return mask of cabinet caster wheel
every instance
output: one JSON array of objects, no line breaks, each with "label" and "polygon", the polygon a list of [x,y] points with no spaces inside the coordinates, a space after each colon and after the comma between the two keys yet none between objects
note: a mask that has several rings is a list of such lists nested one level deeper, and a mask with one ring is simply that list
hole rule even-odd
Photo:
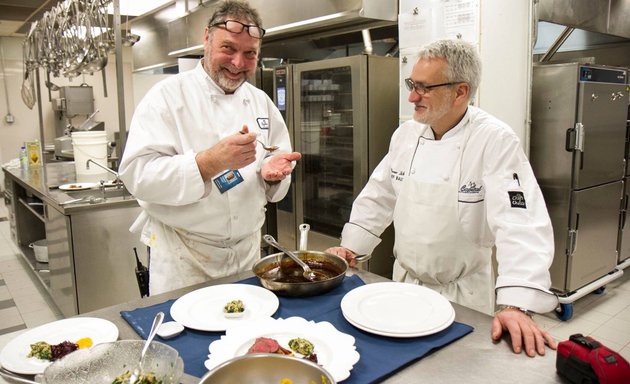
[{"label": "cabinet caster wheel", "polygon": [[572,318],[573,314],[573,304],[560,304],[560,308],[555,310],[555,313],[558,319],[562,321],[566,321]]},{"label": "cabinet caster wheel", "polygon": [[605,289],[605,286],[603,286],[593,291],[593,294],[599,295],[604,293]]}]

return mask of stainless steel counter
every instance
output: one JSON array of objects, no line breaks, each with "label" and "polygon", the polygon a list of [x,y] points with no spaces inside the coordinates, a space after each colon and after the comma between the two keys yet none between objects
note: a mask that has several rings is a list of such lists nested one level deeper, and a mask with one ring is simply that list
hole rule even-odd
[{"label": "stainless steel counter", "polygon": [[[75,315],[140,297],[134,270],[136,263],[133,249],[137,248],[142,261],[146,264],[145,247],[139,240],[139,235],[130,233],[128,229],[141,211],[137,201],[123,188],[114,187],[65,192],[58,189],[59,185],[75,183],[75,170],[73,162],[46,163],[44,167],[25,170],[13,167],[3,167],[8,194],[12,238],[64,316]],[[48,263],[37,262],[29,244],[42,239],[47,239]],[[64,202],[86,196],[93,196],[98,199],[93,203],[84,201],[64,206]]]},{"label": "stainless steel counter", "polygon": [[[474,326],[473,332],[410,365],[382,382],[390,384],[429,383],[501,383],[518,384],[562,383],[555,370],[556,352],[548,349],[545,356],[530,358],[523,354],[517,355],[512,352],[510,345],[505,339],[494,345],[490,338],[491,316],[454,304],[456,315],[456,321]],[[136,333],[120,315],[120,311],[150,306],[170,299],[177,298],[193,290],[215,284],[235,282],[252,276],[251,274],[243,274],[217,280],[211,283],[201,284],[159,295],[114,306],[84,314],[88,316],[103,318],[111,321],[119,328],[119,339],[140,339]],[[353,270],[367,283],[388,281],[383,277],[364,271]],[[186,374],[181,381],[184,384],[198,383],[200,379]]]}]

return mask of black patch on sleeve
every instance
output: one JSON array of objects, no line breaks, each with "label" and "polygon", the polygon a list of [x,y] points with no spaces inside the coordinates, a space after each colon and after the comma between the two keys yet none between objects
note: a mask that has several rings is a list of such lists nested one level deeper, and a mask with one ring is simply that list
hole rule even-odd
[{"label": "black patch on sleeve", "polygon": [[526,209],[526,203],[525,198],[523,192],[519,191],[508,191],[510,202],[512,208],[519,208]]}]

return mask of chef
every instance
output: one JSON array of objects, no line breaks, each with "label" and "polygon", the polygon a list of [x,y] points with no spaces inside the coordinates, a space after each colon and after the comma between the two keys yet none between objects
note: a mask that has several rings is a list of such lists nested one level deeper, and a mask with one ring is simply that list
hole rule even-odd
[{"label": "chef", "polygon": [[[495,296],[500,309],[495,315],[492,327],[492,338],[497,342],[504,330],[511,334],[512,349],[519,354],[524,345],[527,355],[545,354],[545,343],[555,349],[555,340],[532,320],[531,314],[551,311],[557,306],[557,297],[550,292],[549,268],[552,262],[554,248],[551,222],[540,190],[529,163],[514,132],[503,122],[470,104],[480,82],[481,68],[479,57],[473,45],[457,40],[440,40],[422,48],[409,79],[405,80],[410,102],[414,104],[414,119],[402,124],[392,136],[388,153],[372,174],[369,181],[354,202],[349,222],[343,227],[341,245],[327,250],[347,258],[353,266],[356,254],[370,254],[380,241],[379,236],[393,220],[395,234],[393,280],[421,284],[441,293],[451,301],[490,314],[494,314]],[[496,246],[498,277],[493,283],[492,246]]]},{"label": "chef", "polygon": [[[249,270],[260,257],[260,230],[265,218],[265,204],[283,199],[289,187],[291,171],[301,154],[292,152],[289,135],[281,114],[267,95],[245,81],[254,74],[264,30],[258,12],[243,1],[222,1],[205,29],[203,57],[195,68],[161,81],[148,92],[135,111],[120,168],[120,176],[143,210],[130,230],[141,232],[141,240],[150,247],[150,294],[155,294]],[[271,152],[263,149],[262,144],[279,147]]]}]

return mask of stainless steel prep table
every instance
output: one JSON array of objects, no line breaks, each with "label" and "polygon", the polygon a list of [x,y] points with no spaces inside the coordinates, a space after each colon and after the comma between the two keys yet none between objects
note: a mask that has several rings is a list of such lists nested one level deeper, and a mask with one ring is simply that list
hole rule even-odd
[{"label": "stainless steel prep table", "polygon": [[[545,356],[530,358],[523,354],[517,355],[512,352],[509,344],[504,340],[496,346],[489,337],[492,317],[455,304],[456,321],[474,326],[473,332],[435,352],[428,355],[393,375],[382,382],[387,384],[430,383],[503,383],[518,384],[562,383],[555,370],[556,351],[547,349]],[[119,339],[139,339],[139,336],[120,315],[120,311],[146,307],[179,297],[189,292],[210,285],[235,282],[254,276],[248,272],[208,283],[201,284],[87,313],[86,316],[98,317],[112,321],[119,328]],[[360,270],[352,270],[367,283],[371,283],[388,280],[372,273]],[[185,374],[181,381],[184,384],[196,384],[200,379]]]},{"label": "stainless steel prep table", "polygon": [[[125,190],[118,187],[65,192],[56,188],[60,185],[76,182],[74,162],[46,163],[43,167],[24,170],[18,167],[3,167],[7,192],[12,239],[17,244],[25,258],[64,315],[69,316],[87,312],[140,297],[134,270],[136,264],[133,248],[137,247],[142,258],[145,247],[139,240],[139,235],[130,233],[128,229],[141,211],[137,201]],[[48,246],[48,263],[37,263],[29,243],[46,238]],[[61,205],[66,201],[90,195],[104,200],[92,204],[85,202],[68,205]]]}]

